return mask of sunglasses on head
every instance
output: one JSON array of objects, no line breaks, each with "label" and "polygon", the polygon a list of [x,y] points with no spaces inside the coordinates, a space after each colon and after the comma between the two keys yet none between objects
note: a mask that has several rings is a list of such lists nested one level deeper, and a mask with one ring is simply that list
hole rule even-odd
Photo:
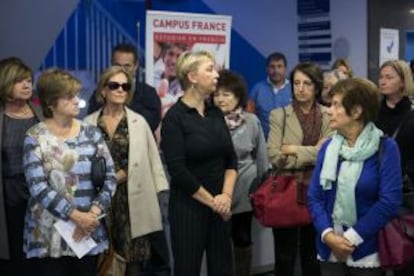
[{"label": "sunglasses on head", "polygon": [[128,92],[131,88],[131,84],[129,83],[125,83],[121,84],[117,82],[109,82],[105,85],[111,90],[116,90],[120,87],[122,87],[122,90],[126,92]]}]

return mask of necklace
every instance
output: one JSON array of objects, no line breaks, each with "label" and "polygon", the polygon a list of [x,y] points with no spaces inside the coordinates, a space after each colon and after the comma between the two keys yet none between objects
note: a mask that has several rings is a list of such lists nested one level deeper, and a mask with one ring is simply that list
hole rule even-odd
[{"label": "necklace", "polygon": [[20,108],[16,111],[7,110],[7,107],[5,113],[5,114],[12,118],[20,119],[23,118],[27,118],[31,117],[31,111],[28,105],[27,104]]}]

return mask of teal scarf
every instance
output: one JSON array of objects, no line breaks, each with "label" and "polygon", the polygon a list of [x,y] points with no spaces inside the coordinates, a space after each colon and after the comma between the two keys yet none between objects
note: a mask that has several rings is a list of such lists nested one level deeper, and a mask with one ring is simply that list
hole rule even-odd
[{"label": "teal scarf", "polygon": [[[377,152],[383,132],[376,127],[373,123],[368,123],[361,132],[356,141],[354,147],[348,147],[343,136],[338,133],[334,134],[330,143],[327,147],[320,176],[320,184],[324,190],[331,190],[333,182],[337,181],[337,190],[333,213],[334,222],[341,225],[352,226],[356,223],[357,217],[356,213],[355,188],[361,174],[364,163],[364,161]],[[344,159],[340,166],[338,176],[337,173],[337,167],[340,156]]]}]

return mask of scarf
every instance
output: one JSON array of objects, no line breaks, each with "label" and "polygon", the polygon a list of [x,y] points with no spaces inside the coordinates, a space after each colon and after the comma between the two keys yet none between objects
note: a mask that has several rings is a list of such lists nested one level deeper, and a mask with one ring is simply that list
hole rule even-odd
[{"label": "scarf", "polygon": [[245,116],[241,107],[236,108],[236,109],[229,113],[224,116],[226,123],[229,129],[232,130],[242,125],[245,120]]},{"label": "scarf", "polygon": [[[379,147],[381,137],[384,133],[372,123],[368,123],[361,132],[356,141],[354,147],[348,147],[345,142],[345,138],[338,133],[334,134],[330,143],[327,147],[320,176],[320,184],[324,190],[331,190],[333,182],[337,181],[337,190],[333,213],[334,223],[347,226],[353,226],[356,222],[357,218],[355,196],[355,189],[362,171],[365,160],[369,158],[377,152]],[[337,176],[337,169],[339,158],[343,159]]]},{"label": "scarf", "polygon": [[321,135],[322,119],[322,114],[319,105],[315,102],[312,106],[308,114],[303,113],[302,109],[300,107],[298,102],[294,100],[292,104],[293,109],[300,123],[303,134],[303,138],[302,145],[307,146],[311,145],[312,146],[316,145],[319,140]]}]

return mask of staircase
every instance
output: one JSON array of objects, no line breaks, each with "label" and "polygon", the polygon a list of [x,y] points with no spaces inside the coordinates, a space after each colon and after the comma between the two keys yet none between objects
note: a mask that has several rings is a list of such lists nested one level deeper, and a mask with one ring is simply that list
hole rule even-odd
[{"label": "staircase", "polygon": [[[137,45],[137,41],[129,34],[97,0],[81,0],[58,36],[39,68],[40,72],[49,67],[57,67],[62,68],[70,72],[82,82],[83,89],[80,94],[81,99],[87,103],[96,86],[96,83],[102,71],[111,64],[111,50],[117,44],[125,42]],[[144,52],[142,48],[137,48],[140,60],[144,58]],[[87,104],[81,111],[80,117],[86,116]],[[40,74],[36,73],[35,79]]]}]

